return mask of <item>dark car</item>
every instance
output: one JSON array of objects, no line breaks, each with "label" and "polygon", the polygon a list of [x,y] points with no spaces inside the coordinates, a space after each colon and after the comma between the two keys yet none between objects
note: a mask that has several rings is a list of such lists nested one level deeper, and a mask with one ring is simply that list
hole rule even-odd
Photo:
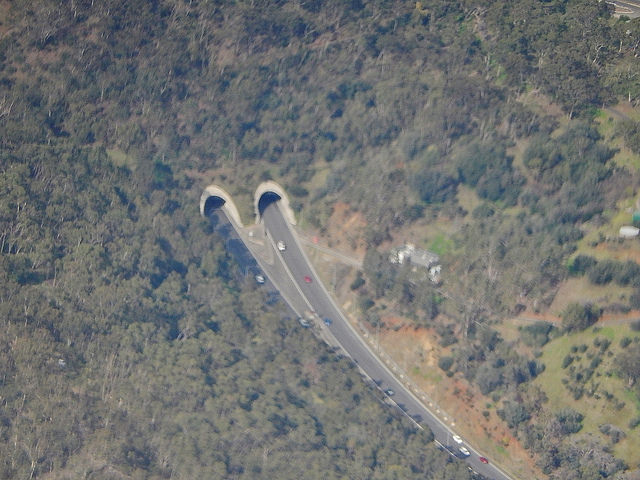
[{"label": "dark car", "polygon": [[324,320],[325,325],[329,326],[333,323],[332,322],[331,318],[325,317]]}]

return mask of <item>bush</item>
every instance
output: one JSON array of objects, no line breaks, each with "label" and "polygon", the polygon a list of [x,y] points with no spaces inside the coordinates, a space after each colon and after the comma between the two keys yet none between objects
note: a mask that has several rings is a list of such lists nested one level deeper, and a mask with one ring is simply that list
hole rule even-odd
[{"label": "bush", "polygon": [[593,257],[585,255],[577,255],[573,260],[568,266],[568,270],[570,275],[575,276],[583,275],[589,271],[597,262]]},{"label": "bush", "polygon": [[621,134],[624,140],[626,146],[636,154],[640,153],[640,124],[631,120],[625,120],[616,124],[616,133]]},{"label": "bush", "polygon": [[374,306],[375,302],[370,298],[366,296],[363,296],[359,302],[361,310],[364,312],[368,310]]},{"label": "bush", "polygon": [[605,260],[599,262],[590,269],[588,273],[589,279],[591,282],[597,285],[602,285],[610,283],[613,279],[617,272],[618,268],[617,262],[609,260]]},{"label": "bush", "polygon": [[632,322],[631,321],[630,327],[632,331],[640,331],[640,320],[636,320]]},{"label": "bush", "polygon": [[495,212],[494,208],[489,204],[485,202],[481,204],[473,210],[472,214],[473,218],[478,219],[487,218],[493,216]]},{"label": "bush", "polygon": [[533,324],[523,327],[521,336],[522,340],[526,345],[534,347],[541,347],[548,343],[550,336],[554,329],[553,325],[547,322],[539,321]]},{"label": "bush", "polygon": [[475,377],[475,381],[483,395],[486,395],[495,390],[502,385],[504,379],[501,370],[486,362],[481,365],[478,369]]},{"label": "bush", "polygon": [[610,340],[605,338],[599,342],[599,348],[601,353],[604,353],[609,347],[611,343],[611,341]]},{"label": "bush", "polygon": [[556,418],[561,425],[562,434],[564,435],[573,434],[579,432],[582,428],[582,422],[585,416],[569,407],[567,407],[562,409],[555,414]]},{"label": "bush", "polygon": [[527,421],[532,417],[525,407],[525,406],[520,403],[505,401],[504,404],[504,408],[497,411],[498,416],[504,420],[510,428],[515,428]]},{"label": "bush", "polygon": [[365,281],[363,277],[361,272],[358,272],[357,276],[356,277],[351,284],[350,287],[351,291],[356,290],[365,284]]},{"label": "bush", "polygon": [[624,286],[629,285],[640,286],[640,265],[633,261],[627,261],[620,264],[616,272],[615,277],[615,281],[619,284]]},{"label": "bush", "polygon": [[640,289],[636,288],[631,294],[629,298],[629,303],[631,308],[636,309],[640,309]]},{"label": "bush", "polygon": [[568,367],[574,360],[574,357],[568,354],[568,355],[565,356],[562,362],[562,367],[563,369]]},{"label": "bush", "polygon": [[615,444],[619,442],[623,438],[627,435],[621,430],[615,426],[610,424],[604,424],[599,426],[600,432],[610,437],[612,443]]},{"label": "bush", "polygon": [[630,337],[626,337],[625,335],[620,341],[620,347],[622,348],[626,348],[630,343],[631,345],[632,340]]},{"label": "bush", "polygon": [[428,203],[442,203],[455,196],[457,192],[458,181],[451,176],[441,172],[426,169],[418,173],[414,178],[413,187],[418,193],[423,202]]},{"label": "bush", "polygon": [[436,328],[436,332],[440,335],[440,339],[439,343],[442,347],[446,347],[456,343],[458,341],[454,333],[453,329],[451,325],[438,325]]},{"label": "bush", "polygon": [[444,356],[439,359],[438,364],[439,368],[440,368],[444,371],[448,371],[451,367],[453,365],[454,361],[453,357],[448,356]]},{"label": "bush", "polygon": [[587,304],[583,305],[578,303],[570,303],[562,315],[562,320],[565,330],[569,332],[581,331],[596,323],[599,318],[601,313],[600,309],[591,304]]}]

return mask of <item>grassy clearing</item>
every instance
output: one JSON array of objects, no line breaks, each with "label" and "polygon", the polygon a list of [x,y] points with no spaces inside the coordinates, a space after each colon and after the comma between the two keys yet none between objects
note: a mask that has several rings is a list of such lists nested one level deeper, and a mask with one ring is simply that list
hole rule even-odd
[{"label": "grassy clearing", "polygon": [[428,250],[433,252],[441,256],[443,256],[451,252],[454,246],[454,244],[450,237],[444,233],[440,232],[430,241],[428,246]]},{"label": "grassy clearing", "polygon": [[135,158],[118,149],[107,149],[107,154],[109,158],[116,166],[121,167],[126,167],[131,170],[135,170],[137,163]]},{"label": "grassy clearing", "polygon": [[[635,170],[640,169],[640,155],[636,155],[632,151],[625,147],[623,139],[616,134],[616,127],[620,120],[616,118],[613,114],[605,110],[598,110],[595,119],[599,132],[607,142],[611,148],[618,149],[612,160],[619,166],[625,166]],[[624,114],[638,121],[638,114],[634,109],[629,110],[625,109]]]},{"label": "grassy clearing", "polygon": [[471,212],[482,203],[482,201],[474,189],[462,184],[458,186],[457,199],[460,206],[468,212]]},{"label": "grassy clearing", "polygon": [[632,287],[622,287],[613,282],[602,286],[592,284],[587,277],[583,277],[571,278],[567,279],[560,287],[549,310],[549,312],[556,316],[561,316],[563,312],[569,304],[589,302],[596,304],[602,307],[608,305],[615,303],[627,303],[628,296],[632,293]]},{"label": "grassy clearing", "polygon": [[[628,436],[612,447],[616,454],[631,465],[640,464],[640,436],[637,428],[631,431],[628,421],[640,415],[640,401],[635,394],[626,388],[625,382],[615,374],[615,356],[621,351],[620,340],[624,337],[636,338],[640,340],[640,333],[631,331],[627,325],[620,325],[601,328],[591,328],[579,333],[558,337],[544,347],[541,359],[547,368],[535,381],[545,392],[549,400],[547,405],[550,411],[555,411],[568,406],[585,415],[581,433],[592,434],[600,438],[604,444],[610,443],[610,439],[599,431],[599,425],[612,424],[624,431]],[[585,390],[591,389],[595,392],[593,396],[585,394],[577,400],[561,381],[571,375],[570,368],[574,367],[576,371],[582,371],[588,367],[599,350],[594,344],[594,340],[607,338],[611,343],[608,350],[600,355],[602,362],[596,369],[591,379],[584,383]],[[561,367],[567,354],[574,357],[573,363],[565,368]]]}]

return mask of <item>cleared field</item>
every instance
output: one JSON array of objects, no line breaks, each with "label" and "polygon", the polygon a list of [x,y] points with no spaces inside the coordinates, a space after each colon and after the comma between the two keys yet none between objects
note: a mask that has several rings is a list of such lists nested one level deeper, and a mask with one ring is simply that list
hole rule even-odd
[{"label": "cleared field", "polygon": [[[632,331],[627,324],[592,328],[579,333],[559,337],[550,342],[544,347],[541,359],[546,366],[546,370],[535,381],[545,392],[549,400],[547,406],[553,412],[569,406],[584,415],[583,427],[580,433],[592,434],[601,438],[603,444],[610,444],[615,454],[631,465],[640,464],[640,437],[638,427],[631,429],[628,422],[640,415],[640,401],[635,393],[626,388],[626,382],[616,374],[615,357],[622,349],[620,342],[625,336],[635,341],[640,341],[640,333]],[[600,426],[605,424],[614,425],[627,435],[614,445],[608,436],[601,433]],[[583,382],[575,379],[578,374],[586,379],[588,369],[600,360],[589,379]],[[571,388],[582,385],[584,393],[576,399]],[[608,348],[602,348],[605,339],[610,343]],[[568,357],[574,359],[567,365]]]}]

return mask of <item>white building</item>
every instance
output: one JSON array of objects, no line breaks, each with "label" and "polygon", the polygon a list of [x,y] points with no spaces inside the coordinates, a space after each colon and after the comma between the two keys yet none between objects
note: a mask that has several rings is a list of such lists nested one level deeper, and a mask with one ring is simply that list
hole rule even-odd
[{"label": "white building", "polygon": [[393,248],[389,256],[389,261],[394,264],[399,264],[401,265],[407,262],[414,266],[414,270],[418,267],[422,267],[428,271],[430,280],[435,283],[440,282],[440,276],[441,268],[439,256],[429,251],[417,248],[412,244],[403,245],[405,246]]},{"label": "white building", "polygon": [[638,236],[640,233],[640,229],[637,228],[632,226],[622,226],[619,231],[619,236],[622,238],[632,238]]}]

